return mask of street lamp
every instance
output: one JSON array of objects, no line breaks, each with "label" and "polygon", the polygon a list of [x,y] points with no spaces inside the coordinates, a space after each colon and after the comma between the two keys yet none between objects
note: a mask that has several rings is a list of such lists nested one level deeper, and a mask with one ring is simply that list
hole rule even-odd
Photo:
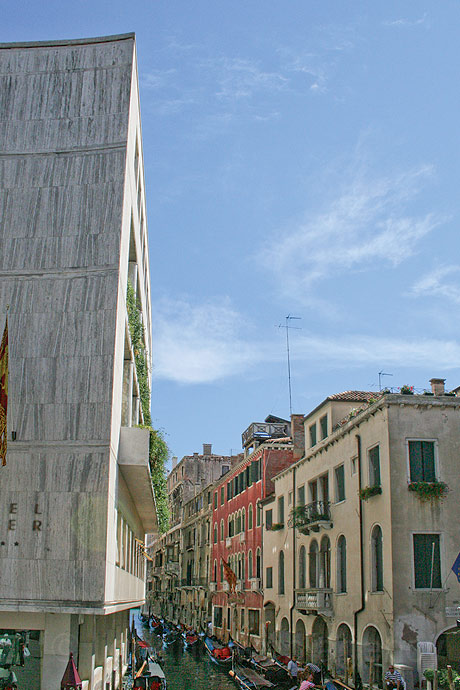
[{"label": "street lamp", "polygon": [[70,653],[69,661],[60,684],[61,690],[77,690],[82,689],[82,682],[81,680],[73,658],[73,653]]}]

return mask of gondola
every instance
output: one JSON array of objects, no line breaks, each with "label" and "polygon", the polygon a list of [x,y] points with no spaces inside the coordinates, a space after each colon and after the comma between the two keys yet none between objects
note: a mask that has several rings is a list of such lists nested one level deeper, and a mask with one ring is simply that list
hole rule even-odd
[{"label": "gondola", "polygon": [[184,647],[187,649],[192,649],[197,647],[198,645],[199,638],[196,632],[192,630],[191,631],[187,631],[183,633],[184,643]]},{"label": "gondola", "polygon": [[224,668],[230,668],[232,664],[232,653],[230,649],[227,645],[223,645],[215,641],[208,637],[205,637],[204,643],[206,651],[211,660],[216,664]]},{"label": "gondola", "polygon": [[229,674],[242,690],[258,690],[261,688],[269,688],[274,687],[274,684],[262,675],[258,673],[253,669],[234,664],[232,669],[229,672]]},{"label": "gondola", "polygon": [[136,675],[133,682],[133,690],[166,690],[167,685],[165,675],[160,665],[149,658],[144,663],[140,670]]}]

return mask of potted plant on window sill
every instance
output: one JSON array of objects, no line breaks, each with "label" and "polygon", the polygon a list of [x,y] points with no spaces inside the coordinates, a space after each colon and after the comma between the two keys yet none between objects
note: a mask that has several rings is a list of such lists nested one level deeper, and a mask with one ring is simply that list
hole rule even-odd
[{"label": "potted plant on window sill", "polygon": [[359,496],[361,499],[366,501],[373,496],[382,494],[382,487],[379,485],[374,485],[372,486],[367,486],[363,488],[359,491]]},{"label": "potted plant on window sill", "polygon": [[410,491],[416,493],[417,497],[423,502],[431,501],[432,503],[436,501],[442,501],[447,495],[449,488],[446,483],[437,481],[431,482],[419,481],[409,482],[408,489]]},{"label": "potted plant on window sill", "polygon": [[270,528],[271,531],[278,531],[284,529],[284,523],[273,523]]}]

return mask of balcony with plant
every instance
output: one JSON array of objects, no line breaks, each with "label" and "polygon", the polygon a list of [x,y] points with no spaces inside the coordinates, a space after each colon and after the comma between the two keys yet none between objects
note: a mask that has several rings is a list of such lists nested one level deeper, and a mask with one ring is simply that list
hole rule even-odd
[{"label": "balcony with plant", "polygon": [[308,534],[312,531],[317,532],[322,527],[328,529],[332,527],[332,522],[331,518],[330,505],[329,501],[316,501],[306,505],[299,505],[292,509],[289,520],[289,526],[298,528],[301,533]]}]

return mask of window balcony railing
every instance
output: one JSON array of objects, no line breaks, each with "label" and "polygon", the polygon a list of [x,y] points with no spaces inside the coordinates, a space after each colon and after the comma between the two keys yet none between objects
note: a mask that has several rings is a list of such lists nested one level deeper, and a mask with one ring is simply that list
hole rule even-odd
[{"label": "window balcony railing", "polygon": [[329,501],[316,501],[306,505],[296,506],[291,512],[289,520],[289,527],[295,526],[301,531],[307,534],[311,531],[319,531],[320,527],[331,528],[332,526],[331,514]]},{"label": "window balcony railing", "polygon": [[296,609],[308,612],[320,612],[331,615],[332,613],[332,589],[326,588],[313,588],[311,589],[299,589],[295,590],[295,605]]}]

